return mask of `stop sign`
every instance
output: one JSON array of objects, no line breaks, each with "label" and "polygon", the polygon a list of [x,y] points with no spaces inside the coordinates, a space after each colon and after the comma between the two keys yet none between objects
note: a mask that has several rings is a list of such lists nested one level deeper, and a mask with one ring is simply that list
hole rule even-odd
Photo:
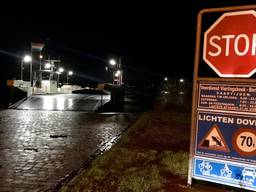
[{"label": "stop sign", "polygon": [[256,69],[256,13],[253,9],[248,11],[244,11],[224,13],[204,34],[203,60],[221,77],[249,77],[255,73]]}]

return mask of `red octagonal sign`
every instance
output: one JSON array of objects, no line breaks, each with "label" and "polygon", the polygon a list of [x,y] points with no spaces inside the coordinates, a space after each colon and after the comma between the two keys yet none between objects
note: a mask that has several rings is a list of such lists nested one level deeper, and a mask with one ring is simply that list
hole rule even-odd
[{"label": "red octagonal sign", "polygon": [[256,13],[253,9],[248,11],[244,11],[224,13],[204,34],[204,39],[203,58],[206,63],[221,77],[249,77],[256,72]]}]

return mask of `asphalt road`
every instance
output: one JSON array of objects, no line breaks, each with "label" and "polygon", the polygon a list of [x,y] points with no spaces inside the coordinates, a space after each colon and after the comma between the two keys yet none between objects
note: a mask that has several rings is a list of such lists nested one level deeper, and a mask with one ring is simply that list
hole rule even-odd
[{"label": "asphalt road", "polygon": [[34,95],[30,97],[17,107],[17,109],[38,110],[60,111],[81,111],[92,112],[99,108],[100,106],[105,104],[106,103],[110,100],[110,96],[109,95],[105,95],[85,94],[58,94],[54,95]]}]

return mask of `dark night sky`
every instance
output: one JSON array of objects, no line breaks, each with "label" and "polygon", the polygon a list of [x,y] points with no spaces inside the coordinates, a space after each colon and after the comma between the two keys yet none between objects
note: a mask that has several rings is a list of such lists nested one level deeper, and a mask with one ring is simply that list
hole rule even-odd
[{"label": "dark night sky", "polygon": [[[92,77],[98,80],[108,80],[108,75],[104,68],[108,60],[113,57],[117,58],[123,55],[124,75],[126,81],[149,81],[161,78],[166,75],[176,78],[181,77],[192,78],[193,72],[194,47],[196,27],[196,15],[199,10],[203,8],[239,5],[241,1],[236,0],[224,1],[197,0],[189,2],[189,0],[176,3],[171,2],[167,3],[159,3],[147,1],[143,3],[123,3],[118,3],[100,2],[92,4],[85,1],[81,3],[69,1],[65,4],[64,0],[54,4],[35,4],[30,7],[25,8],[18,6],[6,6],[6,11],[1,13],[0,47],[1,77],[1,81],[5,83],[4,79],[16,77],[19,78],[20,59],[14,56],[22,55],[25,50],[29,50],[30,41],[47,43],[43,53],[55,58],[60,57],[63,65],[65,69],[72,69],[77,75],[76,79],[82,81]],[[14,54],[15,55],[6,55],[3,51]],[[247,1],[242,4],[249,4],[254,1]]]}]

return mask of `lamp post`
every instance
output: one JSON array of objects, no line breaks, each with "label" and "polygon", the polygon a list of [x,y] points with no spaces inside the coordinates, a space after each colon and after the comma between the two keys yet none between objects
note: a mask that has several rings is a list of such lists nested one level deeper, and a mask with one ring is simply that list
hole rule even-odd
[{"label": "lamp post", "polygon": [[22,62],[24,62],[22,58],[21,63],[21,81],[23,81],[23,72],[24,66],[23,68],[24,63]]},{"label": "lamp post", "polygon": [[68,83],[69,78],[68,77],[73,75],[73,71],[69,71],[67,74],[67,85]]},{"label": "lamp post", "polygon": [[40,86],[41,89],[42,83],[42,62],[43,56],[40,51],[39,60],[40,60],[39,63],[40,61],[39,66],[40,64],[39,72]]},{"label": "lamp post", "polygon": [[123,56],[121,56],[119,57],[119,61],[118,70],[120,71],[119,80],[118,82],[121,87],[122,84],[123,76],[123,72],[122,68],[121,63]]},{"label": "lamp post", "polygon": [[59,77],[62,72],[64,72],[64,69],[63,68],[59,68],[57,72],[58,76],[57,82],[58,80],[57,84],[58,86],[57,87],[59,88]]},{"label": "lamp post", "polygon": [[33,87],[33,69],[32,56],[32,49],[31,51],[31,55],[30,58],[31,56],[30,65],[30,79],[31,87]]},{"label": "lamp post", "polygon": [[[21,63],[21,79],[23,82],[23,70],[24,66],[23,68],[24,63],[27,63],[32,61],[32,59],[30,55],[26,55],[22,58]],[[31,74],[31,71],[30,72]]]},{"label": "lamp post", "polygon": [[115,77],[116,75],[115,76],[116,70],[117,66],[116,68],[117,64],[116,61],[113,59],[112,58],[109,62],[111,68],[113,72],[112,76],[113,74],[113,85],[115,81]]},{"label": "lamp post", "polygon": [[42,64],[43,54],[42,56],[40,52],[39,59],[39,65],[40,69],[39,67],[40,71],[41,73],[42,68]]},{"label": "lamp post", "polygon": [[121,64],[122,56],[120,56],[118,60],[118,63],[113,59],[110,60],[109,63],[110,64],[112,69],[113,69],[113,84],[115,83],[115,79],[117,79],[117,85],[121,86],[122,84],[123,73]]}]

